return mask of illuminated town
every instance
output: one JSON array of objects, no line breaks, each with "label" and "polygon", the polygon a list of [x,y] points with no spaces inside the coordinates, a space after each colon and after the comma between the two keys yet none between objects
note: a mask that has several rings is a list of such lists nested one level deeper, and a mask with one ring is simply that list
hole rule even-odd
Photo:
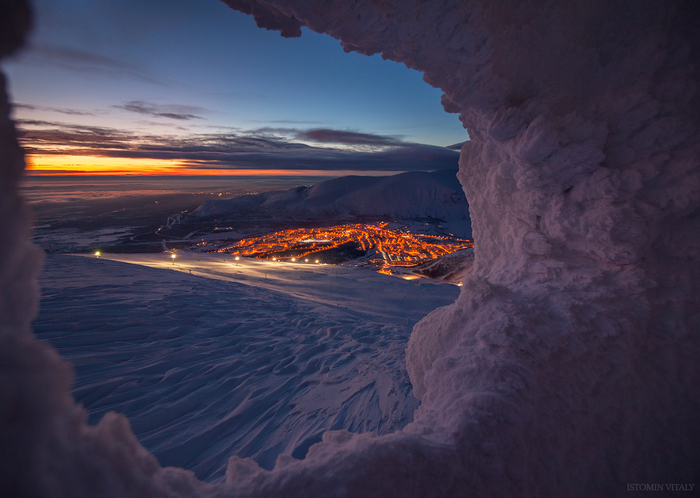
[{"label": "illuminated town", "polygon": [[348,224],[322,228],[304,228],[281,231],[258,237],[243,239],[234,243],[218,247],[216,251],[235,255],[282,261],[322,264],[337,263],[351,259],[360,259],[369,266],[383,273],[391,273],[391,267],[413,267],[453,252],[474,246],[471,241],[454,237],[437,235],[413,234],[403,230],[389,228],[389,223],[376,223],[372,224]]}]

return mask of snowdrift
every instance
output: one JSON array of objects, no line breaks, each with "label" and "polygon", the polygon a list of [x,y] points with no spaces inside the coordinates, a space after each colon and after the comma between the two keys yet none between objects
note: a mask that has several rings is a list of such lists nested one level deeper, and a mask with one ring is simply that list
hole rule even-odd
[{"label": "snowdrift", "polygon": [[321,182],[309,187],[299,187],[284,191],[274,191],[222,200],[207,200],[191,214],[198,217],[216,217],[218,221],[257,218],[273,220],[316,220],[369,218],[402,219],[431,218],[443,220],[469,220],[468,204],[454,170],[439,170],[434,172],[411,172],[386,177],[348,176]]},{"label": "snowdrift", "polygon": [[112,410],[126,415],[138,440],[157,457],[161,465],[184,466],[204,480],[223,478],[231,454],[254,459],[262,468],[273,468],[279,454],[301,459],[326,430],[336,429],[383,434],[398,430],[411,421],[417,405],[405,367],[405,348],[413,325],[431,311],[456,299],[457,287],[387,277],[361,268],[317,265],[274,264],[246,257],[234,266],[225,254],[179,254],[177,265],[171,265],[168,255],[158,254],[85,256],[49,255],[40,278],[44,294],[39,315],[32,325],[39,339],[49,342],[75,366],[74,396],[87,410],[93,423]]},{"label": "snowdrift", "polygon": [[[425,81],[442,89],[445,110],[459,113],[473,140],[462,147],[459,176],[469,202],[476,243],[474,265],[455,304],[435,311],[414,328],[407,353],[407,366],[421,406],[405,430],[380,437],[328,431],[302,460],[281,457],[273,471],[262,470],[250,460],[231,458],[225,485],[202,484],[186,471],[163,467],[137,443],[124,417],[109,415],[92,427],[68,394],[70,368],[45,345],[34,341],[29,325],[37,310],[39,253],[27,244],[27,213],[16,191],[24,166],[5,98],[1,105],[2,191],[0,243],[2,399],[0,403],[2,494],[10,496],[420,496],[614,496],[626,493],[628,483],[700,483],[700,337],[700,167],[699,70],[700,50],[700,4],[694,1],[578,0],[559,2],[368,0],[225,0],[232,7],[253,15],[260,26],[297,37],[303,25],[340,39],[346,50],[378,54],[424,72]],[[4,1],[0,44],[3,56],[18,45],[27,23],[22,1]]]}]

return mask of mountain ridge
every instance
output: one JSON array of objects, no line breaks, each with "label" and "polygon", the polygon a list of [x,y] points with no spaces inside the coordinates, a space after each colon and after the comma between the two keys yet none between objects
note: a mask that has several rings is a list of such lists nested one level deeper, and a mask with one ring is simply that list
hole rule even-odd
[{"label": "mountain ridge", "polygon": [[252,215],[268,217],[272,219],[292,219],[301,221],[320,220],[331,218],[348,220],[372,217],[385,217],[393,219],[412,219],[469,220],[469,210],[467,200],[456,176],[456,170],[439,170],[431,172],[410,172],[384,177],[362,176],[347,176],[325,181],[311,186],[296,187],[288,190],[266,192],[227,199],[205,200],[191,215],[199,218],[216,217],[218,221],[236,220]]}]

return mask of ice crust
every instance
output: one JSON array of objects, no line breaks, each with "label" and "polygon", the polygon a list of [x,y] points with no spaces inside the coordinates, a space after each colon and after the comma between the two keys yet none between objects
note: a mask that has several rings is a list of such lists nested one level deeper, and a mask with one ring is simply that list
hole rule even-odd
[{"label": "ice crust", "polygon": [[[273,471],[262,470],[250,460],[230,459],[225,485],[203,484],[186,471],[161,467],[137,442],[123,417],[108,414],[97,426],[84,425],[85,414],[69,396],[70,369],[48,346],[35,342],[28,326],[37,310],[39,253],[27,243],[27,213],[16,192],[23,164],[5,97],[0,106],[2,196],[0,242],[1,439],[0,494],[7,496],[436,496],[616,496],[625,493],[627,482],[700,483],[700,337],[700,192],[699,3],[693,2],[578,0],[558,2],[372,0],[226,0],[231,7],[254,15],[260,26],[298,37],[302,25],[340,39],[346,49],[396,60],[423,72],[425,81],[442,89],[445,110],[459,113],[473,140],[462,147],[459,176],[469,202],[476,244],[474,266],[456,303],[432,313],[415,327],[407,353],[407,367],[422,405],[404,431],[378,437],[329,431],[302,461],[281,458]],[[11,49],[10,30],[0,32],[0,51]],[[10,17],[23,2],[6,0],[2,5]]]}]

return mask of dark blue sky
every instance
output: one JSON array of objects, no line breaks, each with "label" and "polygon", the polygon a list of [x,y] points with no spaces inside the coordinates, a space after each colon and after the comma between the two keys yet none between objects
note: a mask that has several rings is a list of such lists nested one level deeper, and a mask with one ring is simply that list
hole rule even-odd
[{"label": "dark blue sky", "polygon": [[[416,144],[445,146],[464,141],[468,137],[455,115],[446,114],[440,104],[440,91],[424,83],[420,74],[394,62],[343,51],[337,40],[305,30],[301,39],[283,39],[279,34],[258,28],[251,17],[234,11],[217,0],[35,0],[36,24],[29,49],[3,66],[10,78],[12,99],[17,104],[15,116],[26,131],[25,144],[36,158],[62,155],[88,155],[90,149],[106,151],[109,145],[99,138],[119,136],[119,146],[102,155],[119,156],[115,151],[129,149],[126,159],[155,157],[160,160],[210,161],[214,152],[224,167],[252,167],[256,159],[250,155],[240,164],[224,152],[242,153],[242,138],[260,140],[252,150],[248,141],[244,152],[260,151],[264,141],[306,145],[317,161],[307,164],[298,158],[287,167],[312,169],[333,150],[340,153],[342,163],[350,152],[360,153],[356,161],[402,148],[401,157],[416,156],[408,150]],[[446,159],[435,148],[421,147],[418,156],[438,155],[438,168]],[[176,157],[182,148],[198,157]],[[380,169],[401,170],[398,164]],[[404,169],[424,169],[416,163]],[[263,168],[277,161],[275,154]]]}]

